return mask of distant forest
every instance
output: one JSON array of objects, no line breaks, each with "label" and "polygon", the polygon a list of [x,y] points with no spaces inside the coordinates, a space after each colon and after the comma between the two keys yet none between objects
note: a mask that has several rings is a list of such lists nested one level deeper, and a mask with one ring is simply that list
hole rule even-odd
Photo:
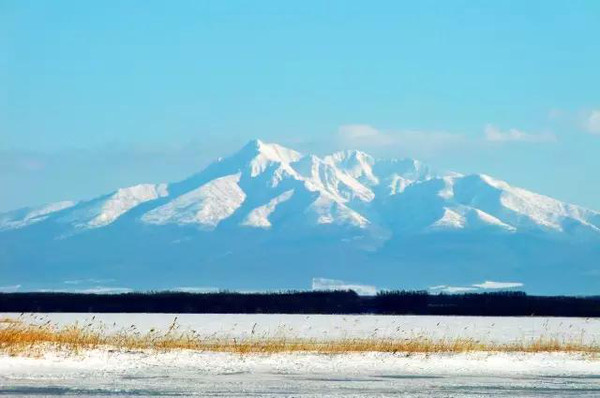
[{"label": "distant forest", "polygon": [[510,316],[543,316],[600,317],[600,297],[531,296],[521,292],[476,293],[460,294],[430,294],[424,291],[391,291],[381,292],[375,296],[359,296],[353,291],[330,291],[308,292],[295,291],[272,293],[236,293],[227,291],[215,293],[157,292],[112,294],[93,294],[46,292],[42,293],[0,293],[0,312],[86,312],[109,313],[249,313],[330,314],[449,315]]}]

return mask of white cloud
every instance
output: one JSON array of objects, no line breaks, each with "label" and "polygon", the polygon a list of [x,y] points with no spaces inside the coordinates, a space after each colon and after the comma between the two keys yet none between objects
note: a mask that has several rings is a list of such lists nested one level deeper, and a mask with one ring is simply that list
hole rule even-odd
[{"label": "white cloud", "polygon": [[473,284],[472,286],[483,289],[507,289],[512,288],[523,287],[524,285],[523,283],[517,282],[503,282],[485,281],[485,282],[478,284]]},{"label": "white cloud", "polygon": [[424,131],[412,130],[384,131],[367,124],[350,124],[340,126],[338,130],[338,144],[347,149],[385,149],[395,151],[393,152],[403,151],[412,156],[429,156],[443,151],[462,147],[467,141],[466,137],[460,134],[455,134],[442,131]]},{"label": "white cloud", "polygon": [[312,291],[330,291],[351,290],[355,291],[358,295],[371,296],[377,294],[377,287],[370,285],[365,285],[350,283],[344,281],[322,278],[313,278],[312,283]]},{"label": "white cloud", "polygon": [[499,128],[491,124],[487,124],[484,129],[485,138],[487,141],[498,142],[535,142],[539,143],[544,142],[556,142],[556,137],[554,134],[548,133],[533,134],[524,132],[524,131],[512,128],[505,131],[500,130]]},{"label": "white cloud", "polygon": [[358,140],[370,140],[374,139],[380,143],[380,144],[386,141],[386,136],[372,126],[364,124],[351,124],[349,125],[343,125],[339,127],[339,134],[343,140],[351,141]]},{"label": "white cloud", "polygon": [[600,110],[593,110],[587,117],[585,122],[585,126],[587,131],[593,134],[600,134]]}]

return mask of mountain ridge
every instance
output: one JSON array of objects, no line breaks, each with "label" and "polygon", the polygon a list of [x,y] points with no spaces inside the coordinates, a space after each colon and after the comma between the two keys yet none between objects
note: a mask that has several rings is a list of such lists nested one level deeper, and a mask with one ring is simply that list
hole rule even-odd
[{"label": "mountain ridge", "polygon": [[[27,254],[25,243],[49,257],[56,256],[67,277],[104,272],[102,265],[84,255],[76,255],[85,245],[92,254],[102,250],[93,245],[92,240],[102,236],[116,252],[98,254],[98,261],[107,256],[120,266],[116,276],[128,273],[125,263],[149,261],[139,247],[140,241],[151,240],[163,250],[161,257],[171,253],[177,267],[191,262],[179,252],[181,242],[196,242],[199,246],[186,248],[198,256],[197,269],[204,269],[211,258],[232,259],[216,261],[232,266],[228,261],[243,262],[245,258],[269,258],[269,253],[277,253],[285,260],[292,254],[311,262],[321,249],[326,253],[316,260],[317,265],[326,263],[328,257],[343,258],[342,251],[356,252],[356,258],[344,261],[364,265],[397,262],[402,270],[402,258],[411,257],[425,241],[432,241],[431,250],[439,252],[439,258],[430,260],[446,268],[450,263],[444,257],[461,247],[466,258],[475,256],[481,261],[492,261],[489,251],[498,250],[498,242],[509,242],[501,256],[516,264],[546,261],[529,254],[523,242],[534,240],[543,246],[565,246],[565,259],[574,246],[594,253],[600,242],[600,213],[519,188],[487,175],[437,171],[430,166],[411,159],[377,159],[359,150],[341,151],[321,157],[253,139],[236,153],[213,162],[203,170],[179,182],[133,185],[87,201],[67,201],[0,214],[0,258],[7,267],[20,267],[24,272],[7,271],[6,284],[16,282],[16,274],[25,275],[28,267],[48,270],[46,264],[55,262]],[[361,273],[337,263],[336,270],[314,268],[312,277],[329,277],[339,279]],[[505,272],[492,267],[485,277],[491,280]],[[91,262],[89,269],[73,271],[73,263]],[[593,258],[585,258],[587,272],[595,273]],[[436,280],[431,285],[447,285],[448,280]],[[417,241],[414,248],[405,247],[407,241]],[[557,269],[569,270],[567,265],[556,264]],[[442,249],[456,239],[455,247]],[[210,275],[203,271],[209,284]]]}]

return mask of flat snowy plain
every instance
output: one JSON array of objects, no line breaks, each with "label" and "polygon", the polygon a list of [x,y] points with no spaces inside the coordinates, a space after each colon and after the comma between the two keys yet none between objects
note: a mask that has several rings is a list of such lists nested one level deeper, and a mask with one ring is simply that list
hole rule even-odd
[{"label": "flat snowy plain", "polygon": [[[67,357],[51,352],[42,358],[0,357],[0,395],[25,396],[202,396],[305,397],[328,396],[334,397],[413,396],[473,397],[494,395],[518,397],[561,396],[600,396],[600,358],[576,354],[512,354],[490,353],[415,355],[377,353],[326,355],[306,353],[264,355],[251,355],[181,351],[161,353],[145,352],[112,352],[108,350],[94,350]],[[0,314],[0,317],[19,317],[28,322],[55,322],[60,324],[93,323],[111,332],[134,326],[140,331],[169,328],[176,316],[180,330],[195,330],[200,336],[242,339],[252,337],[295,337],[325,339],[356,338],[410,338],[425,336],[434,339],[471,338],[493,342],[525,341],[541,337],[597,344],[600,340],[600,319],[519,317],[473,317],[302,315],[249,315],[103,314]]]}]

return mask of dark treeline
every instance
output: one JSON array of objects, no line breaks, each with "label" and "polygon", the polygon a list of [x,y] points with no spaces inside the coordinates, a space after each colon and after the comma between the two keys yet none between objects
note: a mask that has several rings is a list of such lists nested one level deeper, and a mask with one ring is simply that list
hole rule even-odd
[{"label": "dark treeline", "polygon": [[375,296],[360,296],[351,291],[315,292],[245,293],[224,292],[208,293],[157,292],[113,294],[50,293],[0,293],[0,312],[65,312],[148,313],[273,313],[326,314],[394,314],[434,315],[537,316],[561,316],[600,317],[600,297],[529,296],[521,292],[462,294],[430,294],[418,291],[413,292],[399,291],[382,292]]}]

